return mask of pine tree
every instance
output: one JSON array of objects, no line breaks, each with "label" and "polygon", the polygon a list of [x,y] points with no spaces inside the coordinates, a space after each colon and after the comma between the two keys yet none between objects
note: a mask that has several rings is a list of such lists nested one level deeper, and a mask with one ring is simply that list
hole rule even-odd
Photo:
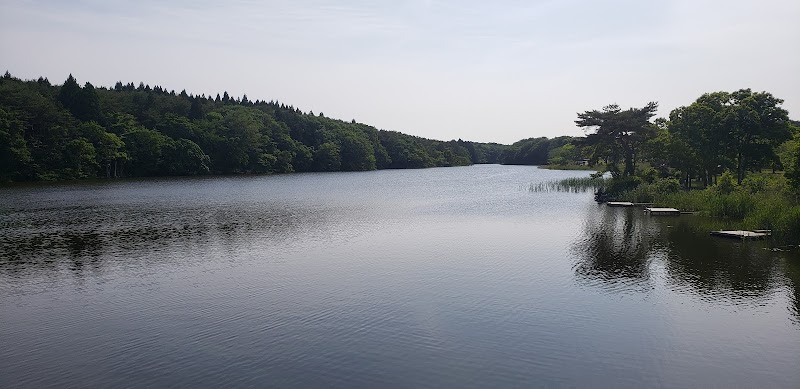
[{"label": "pine tree", "polygon": [[91,83],[87,82],[79,92],[75,101],[76,105],[71,110],[75,117],[83,121],[92,121],[101,122],[101,112],[99,98],[95,89]]},{"label": "pine tree", "polygon": [[70,74],[64,84],[60,87],[58,99],[64,107],[75,115],[80,103],[81,88],[74,77]]},{"label": "pine tree", "polygon": [[200,101],[200,99],[192,99],[192,101],[189,113],[189,118],[194,120],[203,118],[203,112],[202,105]]}]

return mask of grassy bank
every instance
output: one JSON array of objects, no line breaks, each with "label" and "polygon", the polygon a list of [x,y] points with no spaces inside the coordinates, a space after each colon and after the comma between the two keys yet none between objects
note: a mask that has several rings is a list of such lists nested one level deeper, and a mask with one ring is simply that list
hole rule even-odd
[{"label": "grassy bank", "polygon": [[751,229],[769,229],[773,231],[772,240],[773,245],[778,246],[800,244],[800,195],[788,187],[785,177],[780,173],[759,173],[748,176],[739,186],[731,176],[723,176],[716,185],[703,189],[683,190],[677,180],[671,178],[656,179],[651,182],[644,182],[638,178],[616,179],[591,178],[566,180],[530,189],[553,190],[586,191],[590,189],[601,188],[612,196],[614,200],[623,201],[652,203],[656,206],[677,208],[683,211],[697,211],[703,216],[726,219],[732,222],[733,228]]}]

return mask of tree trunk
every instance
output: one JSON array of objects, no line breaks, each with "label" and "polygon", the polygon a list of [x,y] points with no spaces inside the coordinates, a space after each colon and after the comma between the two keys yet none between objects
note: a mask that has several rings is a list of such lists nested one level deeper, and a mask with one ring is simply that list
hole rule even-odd
[{"label": "tree trunk", "polygon": [[626,176],[633,176],[635,167],[634,163],[634,158],[632,153],[626,153],[625,158],[625,170],[623,175]]},{"label": "tree trunk", "polygon": [[739,151],[737,157],[737,184],[741,184],[743,179],[744,173],[744,165],[743,156],[741,151]]}]

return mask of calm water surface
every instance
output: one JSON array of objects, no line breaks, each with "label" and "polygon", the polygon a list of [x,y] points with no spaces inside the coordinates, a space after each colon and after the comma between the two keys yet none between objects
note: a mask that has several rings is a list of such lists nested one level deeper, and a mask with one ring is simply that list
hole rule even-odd
[{"label": "calm water surface", "polygon": [[249,177],[151,180],[24,186],[0,189],[0,387],[229,387],[236,386],[433,387],[564,386],[593,387],[800,387],[800,259],[796,254],[767,251],[763,243],[743,243],[707,237],[711,222],[695,217],[650,218],[634,210],[599,207],[588,193],[531,192],[531,183],[589,174],[492,165],[458,168]]}]

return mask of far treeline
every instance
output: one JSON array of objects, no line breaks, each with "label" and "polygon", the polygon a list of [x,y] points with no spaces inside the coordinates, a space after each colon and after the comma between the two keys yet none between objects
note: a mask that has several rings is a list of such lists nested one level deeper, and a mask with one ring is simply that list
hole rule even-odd
[{"label": "far treeline", "polygon": [[379,169],[419,168],[494,163],[544,165],[554,150],[571,142],[572,137],[526,139],[511,145],[454,140],[445,142],[377,129],[369,125],[333,119],[274,101],[249,100],[247,96],[233,98],[226,92],[215,97],[170,91],[158,86],[118,82],[113,88],[95,87],[87,81],[82,87],[71,74],[63,85],[53,85],[45,78],[21,80],[6,73],[0,80],[0,182],[18,181],[212,174],[261,174],[318,171],[359,171]]}]

